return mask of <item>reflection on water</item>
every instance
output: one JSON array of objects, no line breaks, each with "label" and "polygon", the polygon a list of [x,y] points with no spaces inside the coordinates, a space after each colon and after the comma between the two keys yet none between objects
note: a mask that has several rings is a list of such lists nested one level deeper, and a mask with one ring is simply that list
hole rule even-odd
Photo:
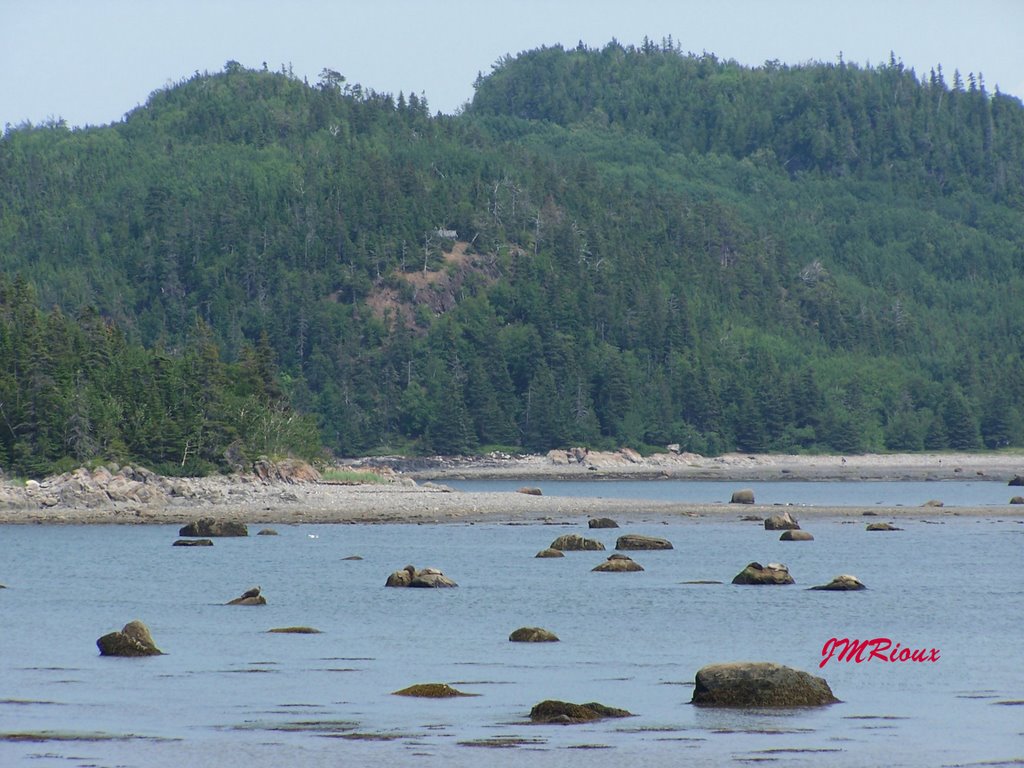
[{"label": "reflection on water", "polygon": [[[217,540],[213,548],[174,548],[177,529],[166,527],[1,527],[0,602],[0,765],[262,766],[293,765],[610,765],[627,759],[654,766],[746,764],[927,766],[1003,760],[1024,755],[1021,719],[1024,681],[1018,650],[1024,595],[1017,573],[1024,528],[1019,522],[950,517],[941,526],[903,519],[899,533],[867,534],[862,525],[831,518],[805,523],[815,541],[789,544],[755,524],[729,520],[655,520],[585,533],[613,550],[618,534],[631,531],[670,539],[674,550],[630,553],[646,570],[631,574],[592,573],[609,552],[580,552],[549,560],[533,558],[560,533],[584,531],[584,519],[560,525],[394,525],[278,526],[281,536]],[[690,707],[694,672],[706,663],[746,659],[775,661],[824,675],[843,703],[819,710],[738,712]],[[831,636],[869,639],[882,635],[908,646],[941,648],[938,664],[830,663],[820,671],[821,647]],[[635,717],[571,727],[529,725],[529,709],[544,698],[601,703],[635,712]],[[100,658],[94,640],[136,618],[146,621],[165,656],[137,659]],[[407,564],[439,567],[461,585],[451,590],[384,589],[386,574]],[[728,582],[751,560],[785,562],[798,583],[790,587],[738,587]],[[409,699],[391,693],[420,682],[446,682],[476,697],[435,700]],[[839,573],[857,574],[870,588],[857,594],[808,591]],[[510,644],[508,634],[519,626],[545,626],[562,638],[558,643]],[[257,582],[270,603],[260,607],[229,607],[222,604]],[[274,634],[269,628],[313,626],[322,634]]]}]

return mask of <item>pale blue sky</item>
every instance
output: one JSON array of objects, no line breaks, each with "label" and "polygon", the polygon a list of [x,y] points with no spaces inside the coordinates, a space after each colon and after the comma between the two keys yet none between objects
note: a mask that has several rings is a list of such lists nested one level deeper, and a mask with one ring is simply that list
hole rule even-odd
[{"label": "pale blue sky", "polygon": [[314,83],[325,66],[374,91],[425,93],[432,111],[452,112],[472,97],[473,79],[504,55],[555,43],[600,47],[614,37],[625,44],[672,35],[687,51],[705,51],[752,66],[774,58],[793,65],[811,60],[835,61],[841,50],[847,62],[872,65],[887,61],[891,50],[920,77],[940,63],[950,83],[954,71],[983,73],[987,87],[1024,98],[1024,0],[643,0],[485,1],[451,0],[339,0],[0,0],[0,126],[62,117],[72,125],[113,123],[146,100],[152,91],[201,71],[219,71],[230,58],[248,67],[291,65],[294,73]]}]

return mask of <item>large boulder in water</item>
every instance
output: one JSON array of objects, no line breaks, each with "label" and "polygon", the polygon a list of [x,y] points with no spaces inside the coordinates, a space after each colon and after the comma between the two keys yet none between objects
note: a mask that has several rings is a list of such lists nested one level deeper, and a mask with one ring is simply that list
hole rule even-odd
[{"label": "large boulder in water", "polygon": [[788,511],[771,516],[764,521],[764,526],[765,530],[798,530],[801,526],[791,515]]},{"label": "large boulder in water", "polygon": [[576,704],[554,700],[545,700],[531,708],[530,719],[534,723],[557,724],[575,724],[595,721],[607,718],[619,718],[633,716],[630,712],[593,702],[582,704]]},{"label": "large boulder in water", "polygon": [[155,645],[148,628],[142,621],[134,620],[125,625],[120,631],[107,634],[96,640],[101,656],[136,657],[162,655],[162,651]]},{"label": "large boulder in water", "polygon": [[743,504],[754,504],[755,500],[753,489],[739,489],[741,490],[734,491],[730,499],[730,503]]},{"label": "large boulder in water", "polygon": [[779,563],[770,563],[764,566],[757,562],[752,562],[732,580],[732,584],[747,585],[786,585],[795,583],[786,566]]},{"label": "large boulder in water", "polygon": [[190,522],[179,530],[179,535],[185,537],[243,537],[248,536],[247,525],[239,521],[229,520],[219,520],[207,517]]},{"label": "large boulder in water", "polygon": [[550,548],[563,551],[600,551],[605,550],[604,544],[596,540],[585,538],[577,534],[566,534],[555,539],[550,546]]},{"label": "large boulder in water", "polygon": [[626,534],[618,538],[615,547],[618,550],[630,551],[639,550],[669,550],[674,548],[671,542],[666,539],[657,537],[634,534]]},{"label": "large boulder in water", "polygon": [[588,520],[588,527],[591,529],[602,529],[619,528],[618,524],[613,520],[604,516],[603,518],[592,518]]},{"label": "large boulder in water", "polygon": [[825,680],[800,670],[773,663],[763,662],[735,662],[705,666],[696,673],[694,691],[691,703],[698,706],[740,708],[783,707],[808,707],[829,705],[838,701]]}]

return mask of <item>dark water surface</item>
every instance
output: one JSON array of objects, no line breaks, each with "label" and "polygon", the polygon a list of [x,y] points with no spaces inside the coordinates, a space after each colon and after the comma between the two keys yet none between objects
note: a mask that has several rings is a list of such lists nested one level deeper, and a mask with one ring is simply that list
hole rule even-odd
[{"label": "dark water surface", "polygon": [[[1020,650],[1024,595],[1020,571],[1024,524],[997,516],[970,519],[926,510],[919,518],[899,520],[900,533],[867,533],[863,522],[829,518],[804,522],[816,541],[788,544],[756,524],[729,520],[646,520],[615,530],[588,531],[584,519],[560,525],[502,524],[280,526],[280,536],[216,540],[214,548],[172,548],[178,531],[167,526],[0,526],[0,677],[0,765],[63,766],[480,766],[728,765],[889,766],[989,765],[1024,759],[1024,671]],[[824,676],[843,703],[819,710],[768,712],[705,711],[689,705],[695,671],[705,664],[735,660],[772,660]],[[582,532],[613,548],[618,534],[631,531],[669,538],[673,551],[631,553],[647,570],[632,574],[591,573],[610,552],[569,553],[563,559],[534,559],[535,553],[565,532]],[[939,663],[832,662],[819,670],[822,646],[830,637],[872,638],[882,636],[915,648],[939,648]],[[529,707],[545,698],[599,702],[632,711],[636,717],[573,727],[528,725]],[[166,656],[143,659],[101,658],[94,640],[133,619],[145,620]],[[461,585],[453,590],[384,589],[386,575],[408,563],[437,566]],[[786,587],[733,587],[730,579],[751,560],[785,562],[798,584]],[[440,700],[400,698],[390,692],[420,682],[446,682],[476,697]],[[543,626],[558,634],[562,642],[537,645],[508,643],[508,634],[519,626]],[[807,591],[841,573],[857,574],[870,588],[857,594]],[[222,604],[258,583],[269,605],[231,608]],[[313,625],[322,635],[267,634],[268,628]]]}]

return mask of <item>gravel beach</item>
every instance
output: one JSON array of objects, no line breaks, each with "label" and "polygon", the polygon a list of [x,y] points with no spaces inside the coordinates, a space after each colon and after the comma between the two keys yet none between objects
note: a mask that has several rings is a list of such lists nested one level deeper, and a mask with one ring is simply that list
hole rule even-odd
[{"label": "gravel beach", "polygon": [[[185,479],[133,474],[82,471],[29,484],[4,483],[0,491],[0,523],[37,524],[182,524],[200,517],[237,520],[252,524],[348,523],[561,522],[600,515],[628,520],[690,516],[736,517],[774,514],[780,505],[701,504],[600,499],[600,479],[711,479],[737,482],[777,480],[986,480],[1004,484],[1024,472],[1024,457],[1006,454],[934,454],[850,456],[730,455],[706,458],[692,454],[661,454],[643,459],[632,451],[579,453],[557,451],[545,456],[359,460],[346,463],[352,469],[374,467],[386,482],[361,485],[346,485],[314,480],[294,482],[261,479],[248,475]],[[1007,507],[870,507],[800,507],[801,517],[835,516],[858,517],[867,512],[877,516],[977,516],[1024,517],[1024,505],[1008,504],[1016,489],[1007,486]],[[519,493],[456,492],[444,484],[447,479],[521,478],[525,485],[540,486],[549,479],[586,479],[594,482],[594,498],[552,497]]]}]

